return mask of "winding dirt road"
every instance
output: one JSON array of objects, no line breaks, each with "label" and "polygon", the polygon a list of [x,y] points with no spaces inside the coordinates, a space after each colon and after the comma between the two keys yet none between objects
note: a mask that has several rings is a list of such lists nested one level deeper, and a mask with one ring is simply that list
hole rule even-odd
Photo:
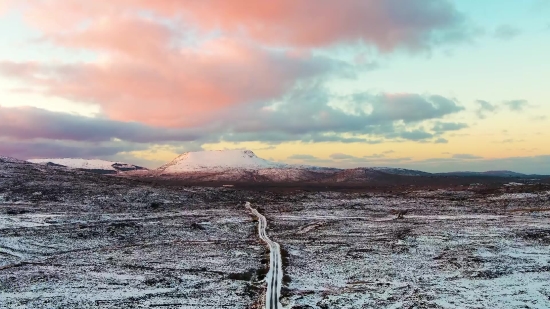
[{"label": "winding dirt road", "polygon": [[265,278],[267,285],[265,308],[268,309],[279,309],[283,307],[279,301],[283,277],[281,253],[279,244],[270,240],[266,233],[267,223],[266,218],[255,209],[252,208],[248,201],[245,206],[258,218],[258,233],[260,238],[268,245],[270,252],[270,268]]}]

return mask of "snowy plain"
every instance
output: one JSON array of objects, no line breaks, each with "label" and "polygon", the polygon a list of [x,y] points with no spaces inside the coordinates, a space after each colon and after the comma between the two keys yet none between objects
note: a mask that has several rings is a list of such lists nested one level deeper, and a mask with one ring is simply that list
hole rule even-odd
[{"label": "snowy plain", "polygon": [[350,190],[317,192],[307,189],[279,191],[153,184],[137,180],[96,174],[4,158],[0,158],[0,308],[263,308],[266,285],[264,278],[269,266],[269,250],[258,236],[256,219],[243,205],[248,200],[267,218],[269,238],[280,245],[284,272],[281,302],[284,308],[550,308],[550,186],[542,184],[483,189],[480,185],[470,189],[414,189],[396,192]]}]

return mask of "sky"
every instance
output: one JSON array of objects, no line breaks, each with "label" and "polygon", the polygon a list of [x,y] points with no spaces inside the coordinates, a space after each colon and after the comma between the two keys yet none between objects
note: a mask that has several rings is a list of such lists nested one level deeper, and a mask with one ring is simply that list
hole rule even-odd
[{"label": "sky", "polygon": [[149,1],[143,0],[92,1],[82,0],[0,0],[0,155],[23,159],[69,157],[115,160],[156,168],[185,151],[236,149],[250,149],[262,158],[288,163],[340,167],[392,166],[438,172],[461,170],[510,170],[527,173],[550,173],[550,0],[471,0],[281,0],[277,1],[215,0],[192,1],[172,0]]}]

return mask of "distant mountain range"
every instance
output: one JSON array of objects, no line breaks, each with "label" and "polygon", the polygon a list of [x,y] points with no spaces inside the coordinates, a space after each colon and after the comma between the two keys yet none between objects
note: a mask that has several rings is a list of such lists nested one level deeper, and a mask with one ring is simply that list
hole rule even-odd
[{"label": "distant mountain range", "polygon": [[443,177],[447,178],[466,177],[493,177],[516,178],[544,178],[549,176],[539,175],[530,175],[507,171],[431,173],[415,170],[386,167],[365,167],[349,169],[343,169],[301,165],[293,165],[269,161],[258,157],[251,150],[222,150],[218,151],[208,151],[188,152],[184,153],[168,163],[156,169],[150,170],[143,167],[125,163],[100,160],[76,159],[72,158],[56,159],[35,159],[27,161],[34,163],[58,166],[104,174],[116,174],[137,177],[176,179],[197,182],[210,182],[214,181],[233,182],[282,182],[357,183],[377,181],[389,182],[396,181],[404,177]]},{"label": "distant mountain range", "polygon": [[94,159],[66,158],[54,158],[50,159],[32,159],[27,161],[38,164],[44,164],[54,166],[66,167],[74,169],[85,170],[97,173],[104,174],[117,174],[122,172],[137,171],[146,171],[146,168],[130,164],[125,163]]},{"label": "distant mountain range", "polygon": [[484,176],[509,177],[517,177],[522,178],[534,176],[542,176],[540,175],[532,175],[519,173],[505,170],[501,170],[503,171],[490,171],[480,172],[462,171],[443,173],[437,173],[437,175],[448,176]]}]

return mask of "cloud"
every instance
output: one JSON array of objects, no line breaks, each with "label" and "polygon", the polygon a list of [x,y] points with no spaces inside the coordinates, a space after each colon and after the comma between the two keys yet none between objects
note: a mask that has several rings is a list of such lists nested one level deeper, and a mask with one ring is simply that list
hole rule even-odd
[{"label": "cloud", "polygon": [[420,130],[415,130],[413,131],[406,131],[399,134],[399,136],[405,139],[410,140],[416,141],[428,139],[433,137],[433,134]]},{"label": "cloud", "polygon": [[477,114],[479,118],[485,118],[488,113],[493,113],[497,111],[497,107],[494,105],[484,100],[477,100],[476,102],[479,106],[478,111],[477,109]]},{"label": "cloud", "polygon": [[483,157],[478,156],[470,154],[455,154],[451,157],[454,159],[468,159],[466,160],[475,159],[482,159]]},{"label": "cloud", "polygon": [[378,154],[366,155],[362,157],[364,158],[377,159],[381,158],[385,158],[385,154],[383,153],[382,154]]},{"label": "cloud", "polygon": [[373,95],[369,93],[354,94],[355,103],[370,102],[373,110],[369,117],[373,121],[390,121],[401,120],[405,122],[415,122],[424,120],[437,118],[464,110],[462,106],[459,105],[457,101],[438,95],[423,96],[416,94],[385,94]]},{"label": "cloud", "polygon": [[[332,93],[319,83],[303,83],[279,99],[269,102],[263,102],[241,108],[232,108],[223,111],[215,124],[224,132],[222,139],[228,141],[262,141],[273,142],[292,141],[319,142],[380,143],[388,139],[400,139],[417,140],[430,138],[433,134],[412,128],[419,122],[441,117],[462,111],[463,107],[453,100],[434,95],[402,94],[373,93],[363,92],[353,95],[338,95]],[[337,101],[343,104],[332,104]]]},{"label": "cloud", "polygon": [[302,154],[296,154],[289,156],[288,159],[293,160],[317,160],[318,158],[312,155]]},{"label": "cloud", "polygon": [[353,159],[357,159],[357,157],[351,155],[340,153],[335,153],[330,155],[330,158],[336,160],[344,160]]},{"label": "cloud", "polygon": [[[202,25],[234,32],[240,30],[257,40],[275,45],[286,45],[307,47],[321,46],[343,41],[361,39],[378,47],[382,50],[390,50],[401,45],[416,46],[426,44],[437,35],[437,30],[448,31],[459,31],[465,18],[447,1],[422,0],[405,2],[399,1],[353,0],[338,3],[313,1],[315,0],[298,1],[285,0],[266,4],[257,5],[251,10],[248,2],[243,0],[230,3],[223,1],[212,1],[207,4],[202,3],[190,10],[194,19],[199,20]],[[310,18],[312,16],[330,16],[329,19]]]},{"label": "cloud", "polygon": [[509,40],[514,38],[521,34],[521,30],[518,28],[511,25],[508,25],[504,24],[506,25],[501,25],[495,29],[494,34],[495,37],[502,40]]},{"label": "cloud", "polygon": [[142,150],[147,147],[144,145],[116,142],[109,142],[95,143],[85,142],[42,140],[44,139],[25,141],[16,141],[8,139],[0,138],[0,155],[15,157],[20,159],[41,158],[97,158],[101,157],[112,156],[125,151]]},{"label": "cloud", "polygon": [[189,126],[210,121],[209,115],[224,108],[268,100],[281,96],[289,90],[296,80],[319,75],[329,70],[331,65],[330,61],[322,61],[316,58],[298,59],[287,57],[282,51],[271,51],[240,41],[220,39],[203,44],[197,48],[187,48],[172,50],[150,57],[140,57],[139,53],[157,53],[148,49],[134,52],[130,47],[127,55],[115,56],[104,64],[71,64],[49,65],[30,62],[0,62],[0,73],[12,78],[19,78],[32,90],[50,96],[65,98],[73,101],[99,105],[108,118],[123,121],[137,121],[158,126]]},{"label": "cloud", "polygon": [[482,100],[477,100],[476,102],[479,106],[476,112],[479,118],[483,119],[489,114],[494,114],[501,111],[505,108],[511,111],[515,112],[519,112],[523,111],[528,107],[532,107],[527,100],[517,99],[519,100],[511,100],[505,101],[500,104],[492,104],[486,101]]},{"label": "cloud", "polygon": [[353,78],[359,65],[362,70],[376,68],[376,61],[365,64],[360,57],[356,63],[329,58],[318,52],[342,44],[359,44],[382,53],[424,50],[443,43],[466,39],[469,32],[466,17],[448,0],[389,1],[367,0],[352,0],[341,2],[309,0],[299,1],[283,0],[251,4],[246,0],[164,1],[129,0],[104,1],[56,0],[10,1],[39,38],[32,41],[33,46],[59,48],[67,52],[85,52],[93,56],[82,62],[60,60],[43,63],[32,61],[0,61],[0,74],[23,83],[18,91],[65,99],[75,103],[99,106],[102,117],[90,118],[29,108],[0,109],[0,136],[30,143],[40,140],[106,143],[116,140],[137,144],[188,142],[197,143],[262,141],[272,145],[288,141],[360,143],[376,144],[388,141],[424,141],[438,134],[418,128],[423,121],[442,118],[465,110],[455,99],[434,94],[392,93],[365,91],[351,95],[332,93],[322,84],[334,76]]},{"label": "cloud", "polygon": [[550,175],[550,155],[541,155],[539,156],[513,157],[497,158],[478,158],[474,160],[468,158],[464,159],[458,158],[440,158],[408,162],[396,164],[397,167],[418,169],[430,172],[474,171],[508,170],[522,173],[535,174],[539,174]]},{"label": "cloud", "polygon": [[5,0],[1,2],[0,3],[0,17],[8,12],[11,8],[13,4],[12,5],[11,0]]},{"label": "cloud", "polygon": [[94,118],[58,112],[54,112],[32,107],[13,107],[9,108],[0,106],[0,136],[13,138],[21,140],[41,139],[75,141],[98,142],[109,141],[116,139],[137,143],[145,143],[177,141],[191,141],[203,139],[209,133],[205,130],[187,129],[172,129],[153,127],[134,122],[122,122],[101,118]]},{"label": "cloud", "polygon": [[[401,47],[416,49],[452,40],[463,39],[469,35],[465,16],[448,0],[387,1],[369,0],[350,0],[342,2],[307,0],[300,1],[284,0],[251,4],[245,0],[237,0],[229,2],[221,0],[189,1],[191,2],[173,1],[121,0],[108,2],[69,0],[46,1],[37,0],[28,2],[22,7],[25,16],[30,24],[47,33],[76,30],[84,26],[101,28],[110,22],[105,19],[121,19],[130,16],[150,15],[163,19],[169,19],[179,28],[189,28],[202,33],[219,33],[225,36],[243,36],[267,46],[305,48],[321,47],[343,42],[355,42],[359,40],[372,45],[383,51],[391,51]],[[326,16],[330,18],[312,18],[312,16]]]},{"label": "cloud", "polygon": [[[286,94],[298,81],[334,72],[343,73],[347,69],[345,63],[313,55],[309,50],[345,42],[352,43],[360,41],[377,47],[384,52],[403,47],[415,49],[438,43],[462,31],[465,17],[448,0],[422,0],[403,3],[399,1],[351,0],[341,3],[311,0],[297,1],[284,0],[271,3],[257,3],[251,8],[249,1],[239,0],[234,1],[208,0],[198,2],[125,0],[107,2],[71,0],[36,0],[17,5],[24,19],[43,35],[39,41],[74,50],[82,50],[94,53],[101,60],[83,63],[71,63],[1,62],[0,72],[9,77],[22,79],[29,91],[67,99],[75,102],[99,105],[108,118],[121,121],[135,121],[157,126],[187,127],[212,121],[211,114],[227,108],[272,100]],[[310,16],[331,16],[327,20]]]},{"label": "cloud", "polygon": [[511,100],[503,103],[506,107],[508,107],[511,111],[515,111],[519,112],[524,110],[525,108],[529,106],[529,104],[527,100]]},{"label": "cloud", "polygon": [[444,138],[439,138],[435,140],[434,143],[437,144],[444,144],[448,143],[448,140]]},{"label": "cloud", "polygon": [[[66,99],[72,102],[100,106],[101,117],[89,118],[29,108],[11,109],[2,108],[0,116],[0,136],[29,141],[39,139],[57,141],[108,142],[117,139],[133,143],[208,142],[227,141],[231,142],[258,141],[274,144],[290,141],[360,143],[376,144],[391,140],[425,140],[433,134],[414,127],[420,122],[444,117],[464,110],[456,100],[433,94],[363,92],[352,95],[335,94],[324,88],[323,82],[334,76],[352,77],[357,67],[374,69],[376,62],[347,63],[315,52],[343,43],[367,45],[383,54],[404,49],[416,51],[467,37],[466,17],[448,0],[389,1],[351,0],[340,3],[314,0],[295,1],[285,0],[255,4],[242,0],[231,1],[209,0],[197,2],[126,0],[112,1],[34,0],[2,2],[6,8],[13,7],[37,34],[32,44],[64,49],[69,52],[82,51],[94,55],[84,62],[54,61],[43,63],[32,61],[0,61],[0,74],[23,82],[18,91]],[[310,18],[313,16],[330,16],[330,18]],[[39,130],[35,123],[43,124]]]},{"label": "cloud", "polygon": [[520,140],[514,139],[509,138],[507,139],[500,140],[498,141],[493,142],[496,143],[515,143],[522,142],[525,140],[521,139]]},{"label": "cloud", "polygon": [[541,116],[535,116],[531,117],[532,120],[537,121],[545,121],[549,118],[548,117],[544,115],[539,115]]},{"label": "cloud", "polygon": [[[406,125],[395,125],[402,121],[414,125],[414,121],[424,120],[461,110],[460,106],[449,99],[450,105],[440,104],[432,100],[434,96],[422,96],[414,94],[400,94],[397,100],[390,94],[373,94],[361,93],[361,100],[356,96],[341,96],[332,94],[319,84],[303,84],[303,87],[296,88],[276,101],[262,102],[250,105],[231,107],[211,115],[214,121],[181,128],[159,127],[136,122],[128,122],[99,117],[87,117],[66,113],[54,112],[32,107],[0,107],[0,136],[23,140],[41,139],[75,141],[100,142],[118,140],[134,143],[160,143],[181,142],[210,143],[222,141],[237,142],[258,141],[274,145],[288,141],[361,143],[376,144],[389,140],[402,139],[418,141],[432,137],[431,133],[416,129],[411,129]],[[331,105],[332,100],[346,100],[354,110],[346,111],[337,106]],[[402,114],[398,109],[408,103],[417,110],[414,115]],[[443,103],[448,100],[441,97]],[[33,125],[40,122],[41,126]],[[27,65],[22,70],[27,71]]]},{"label": "cloud", "polygon": [[464,123],[441,122],[440,122],[439,121],[434,124],[432,130],[438,133],[439,134],[449,131],[454,131],[469,127],[468,124]]}]

